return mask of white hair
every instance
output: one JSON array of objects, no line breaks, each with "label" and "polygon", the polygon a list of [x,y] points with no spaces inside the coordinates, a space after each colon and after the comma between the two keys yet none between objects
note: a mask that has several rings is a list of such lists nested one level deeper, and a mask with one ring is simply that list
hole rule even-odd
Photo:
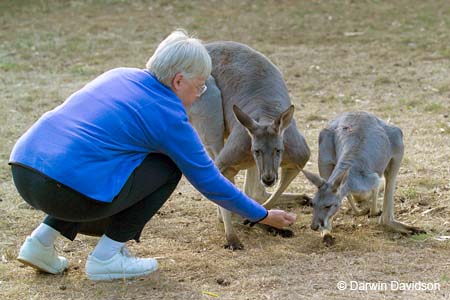
[{"label": "white hair", "polygon": [[160,43],[154,53],[149,59],[145,67],[164,84],[170,87],[172,80],[177,73],[181,73],[188,79],[199,77],[206,78],[210,75],[212,66],[211,59],[206,49],[200,40],[195,38],[189,37],[184,30],[177,30],[173,32]]}]

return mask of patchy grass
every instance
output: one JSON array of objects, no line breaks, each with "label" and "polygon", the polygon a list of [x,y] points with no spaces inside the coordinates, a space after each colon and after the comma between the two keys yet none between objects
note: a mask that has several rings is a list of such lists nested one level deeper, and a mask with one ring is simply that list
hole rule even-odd
[{"label": "patchy grass", "polygon": [[430,103],[425,105],[424,110],[427,112],[435,113],[437,114],[443,112],[445,112],[448,108],[449,107],[444,107],[444,105],[440,103]]},{"label": "patchy grass", "polygon": [[382,76],[381,76],[377,78],[376,79],[374,83],[375,86],[385,85],[387,84],[391,84],[392,82],[392,80],[390,78]]},{"label": "patchy grass", "polygon": [[[437,86],[438,91],[439,89],[439,92],[443,94],[448,93],[450,92],[450,81],[446,81],[441,83],[440,82]],[[448,96],[450,96],[449,94]]]},{"label": "patchy grass", "polygon": [[327,121],[327,119],[322,116],[318,114],[310,114],[312,115],[308,115],[305,120],[307,122],[315,122],[313,121],[318,122]]},{"label": "patchy grass", "polygon": [[432,236],[430,234],[426,233],[423,233],[419,234],[411,236],[411,239],[415,241],[423,242],[431,238]]}]

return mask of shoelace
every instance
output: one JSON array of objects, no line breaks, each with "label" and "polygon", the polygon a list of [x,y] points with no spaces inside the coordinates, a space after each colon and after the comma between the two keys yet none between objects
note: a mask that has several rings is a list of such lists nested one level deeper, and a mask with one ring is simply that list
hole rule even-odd
[{"label": "shoelace", "polygon": [[124,246],[123,246],[120,251],[123,255],[131,258],[135,258],[128,249]]},{"label": "shoelace", "polygon": [[127,257],[132,261],[135,262],[139,262],[140,260],[140,259],[132,255],[130,251],[124,246],[120,250],[122,254]]}]

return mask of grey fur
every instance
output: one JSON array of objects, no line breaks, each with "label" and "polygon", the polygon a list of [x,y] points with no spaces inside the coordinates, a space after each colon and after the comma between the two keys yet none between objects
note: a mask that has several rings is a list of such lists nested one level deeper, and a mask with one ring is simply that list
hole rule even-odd
[{"label": "grey fur", "polygon": [[[293,109],[285,82],[280,71],[265,56],[245,45],[234,42],[216,42],[205,45],[213,62],[212,76],[207,81],[208,90],[192,107],[190,113],[191,122],[197,130],[209,153],[222,173],[232,182],[239,171],[247,169],[244,190],[250,197],[259,201],[267,201],[263,204],[268,208],[273,207],[280,198],[301,197],[297,195],[282,194],[289,184],[305,165],[309,158],[310,152],[305,139],[298,130],[292,117]],[[221,208],[219,217],[224,223],[228,249],[242,249],[241,244],[231,225],[231,213]],[[271,196],[266,192],[264,186],[272,186],[278,178],[278,169],[282,168],[280,181],[275,192]]]},{"label": "grey fur", "polygon": [[[319,188],[313,200],[313,220],[310,228],[316,230],[331,231],[331,220],[340,207],[343,198],[347,197],[356,214],[360,215],[369,213],[372,217],[381,214],[377,207],[377,200],[380,178],[385,176],[385,189],[383,209],[380,219],[381,224],[394,231],[405,233],[415,233],[422,232],[421,229],[404,224],[394,220],[393,211],[394,194],[396,177],[403,157],[404,149],[402,131],[398,127],[389,125],[372,114],[361,111],[343,113],[330,122],[328,126],[321,131],[319,138],[319,169],[320,177],[309,172],[303,171],[307,178]],[[370,211],[360,211],[355,204],[354,200],[372,200]],[[336,187],[334,192],[332,186]]]}]

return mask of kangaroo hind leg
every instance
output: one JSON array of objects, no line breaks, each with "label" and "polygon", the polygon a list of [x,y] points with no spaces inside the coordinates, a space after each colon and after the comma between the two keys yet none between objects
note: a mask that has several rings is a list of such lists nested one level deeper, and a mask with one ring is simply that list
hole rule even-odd
[{"label": "kangaroo hind leg", "polygon": [[394,207],[394,192],[395,188],[396,178],[400,165],[400,159],[396,159],[395,156],[390,162],[387,167],[385,171],[385,191],[383,205],[383,209],[382,214],[380,218],[380,223],[388,230],[405,234],[416,234],[426,232],[422,229],[409,225],[403,223],[395,220],[393,211]]}]

